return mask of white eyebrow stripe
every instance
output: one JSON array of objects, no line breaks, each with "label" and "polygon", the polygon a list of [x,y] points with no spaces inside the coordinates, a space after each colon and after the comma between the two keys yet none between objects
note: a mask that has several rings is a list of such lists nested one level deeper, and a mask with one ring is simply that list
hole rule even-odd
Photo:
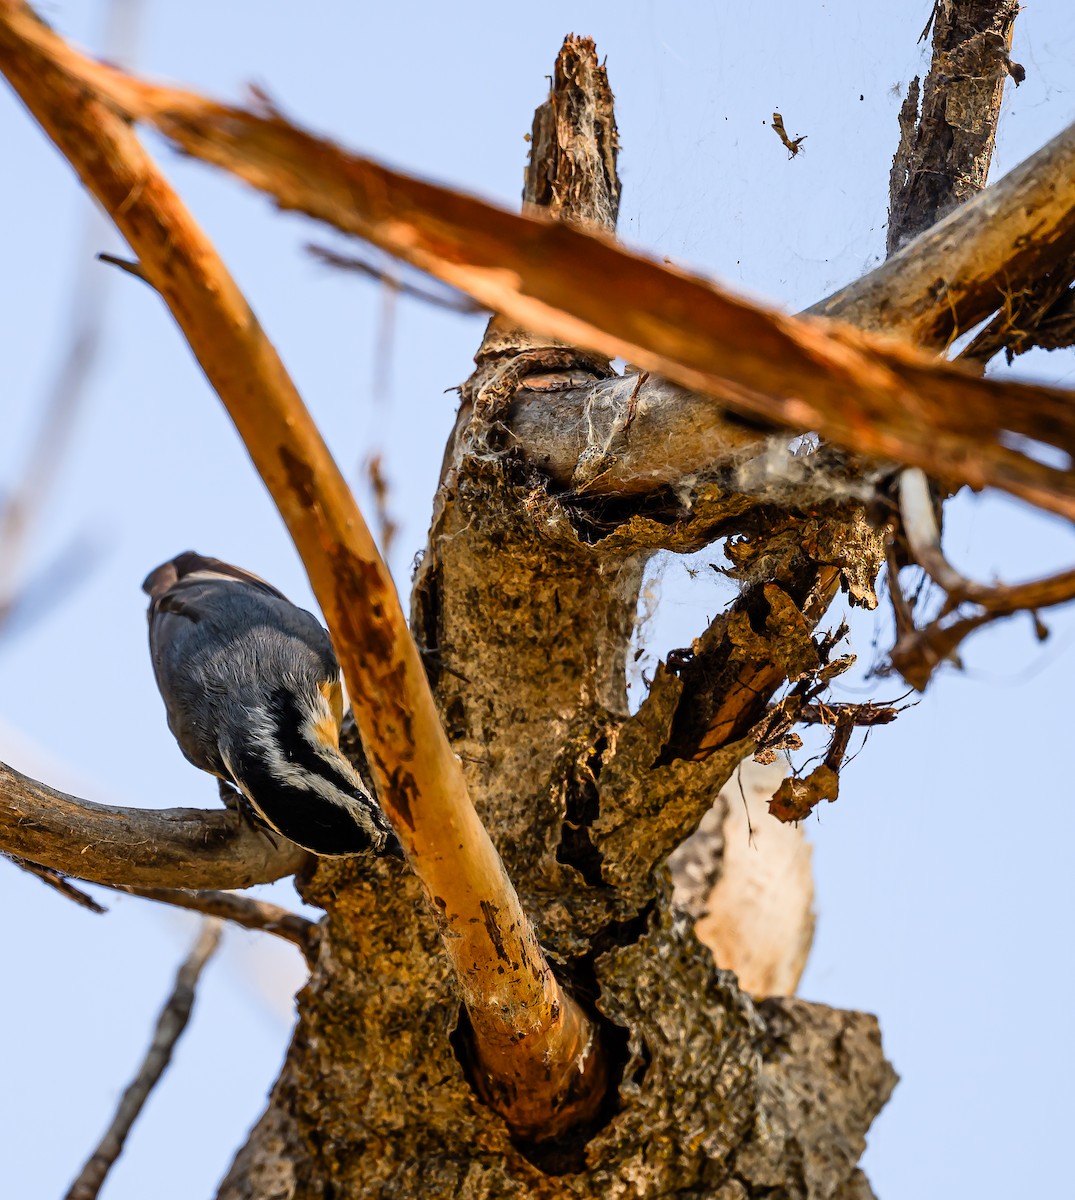
[{"label": "white eyebrow stripe", "polygon": [[[259,747],[264,761],[271,774],[284,785],[309,792],[346,810],[360,827],[380,837],[382,830],[370,814],[375,802],[358,774],[342,754],[333,750],[308,734],[317,719],[316,713],[305,721],[300,733],[320,757],[354,787],[358,796],[348,795],[326,778],[292,763],[281,754],[277,741],[273,716],[263,706],[248,710],[250,721],[248,728],[252,741]],[[272,825],[257,804],[256,797],[240,784],[243,793],[267,823]],[[324,709],[323,715],[332,716],[324,695],[318,692],[315,704]],[[225,758],[229,771],[236,778],[230,762]]]}]

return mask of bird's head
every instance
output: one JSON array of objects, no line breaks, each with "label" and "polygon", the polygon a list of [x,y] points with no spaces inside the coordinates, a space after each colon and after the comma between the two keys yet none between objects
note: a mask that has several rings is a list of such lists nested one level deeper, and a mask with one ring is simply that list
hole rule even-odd
[{"label": "bird's head", "polygon": [[264,706],[248,711],[242,745],[221,748],[234,781],[263,820],[285,837],[319,856],[351,855],[366,852],[403,857],[399,841],[368,787],[339,748],[339,731],[342,708],[338,685],[304,686],[297,684],[276,689]]}]

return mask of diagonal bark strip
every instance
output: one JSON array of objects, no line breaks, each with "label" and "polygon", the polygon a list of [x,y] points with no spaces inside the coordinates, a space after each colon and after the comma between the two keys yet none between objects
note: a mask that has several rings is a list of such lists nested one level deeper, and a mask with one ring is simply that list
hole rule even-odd
[{"label": "diagonal bark strip", "polygon": [[[296,129],[274,113],[259,114],[216,104],[188,92],[148,85],[87,59],[24,18],[19,32],[63,65],[70,78],[98,90],[127,115],[150,121],[186,151],[230,170],[274,196],[282,207],[296,209],[369,241],[452,284],[522,325],[605,354],[623,356],[745,413],[799,430],[809,428],[860,453],[906,462],[952,482],[1003,488],[1052,511],[1075,517],[1075,472],[1046,465],[1011,445],[1012,435],[1034,438],[1070,456],[1075,455],[1075,407],[1064,390],[981,380],[904,344],[849,328],[759,309],[703,280],[652,262],[567,226],[516,216],[461,194],[403,176]],[[1011,175],[1008,186],[989,190],[953,217],[939,284],[936,255],[926,255],[931,275],[918,279],[916,319],[897,320],[894,291],[853,302],[835,297],[813,310],[866,324],[860,309],[866,304],[878,324],[909,334],[917,323],[927,344],[935,345],[940,311],[949,306],[948,328],[963,328],[983,304],[987,316],[1018,272],[1036,272],[1075,242],[1075,125]],[[936,240],[921,248],[915,242],[891,261],[937,248]],[[967,257],[971,248],[994,268],[987,275]],[[989,227],[975,236],[968,233],[971,216]]]},{"label": "diagonal bark strip", "polygon": [[[200,364],[225,405],[299,550],[341,661],[379,797],[439,918],[442,939],[471,1018],[482,1067],[503,1086],[505,1120],[526,1136],[549,1136],[592,1115],[604,1097],[604,1060],[590,1020],[556,982],[500,859],[468,796],[460,762],[450,748],[392,581],[354,499],[277,354],[213,247],[142,147],[125,116],[96,88],[110,73],[99,69],[92,79],[72,69],[85,62],[18,0],[0,3],[0,69],[130,243],[146,279],[164,298]],[[507,968],[485,928],[482,904],[495,904]]]}]

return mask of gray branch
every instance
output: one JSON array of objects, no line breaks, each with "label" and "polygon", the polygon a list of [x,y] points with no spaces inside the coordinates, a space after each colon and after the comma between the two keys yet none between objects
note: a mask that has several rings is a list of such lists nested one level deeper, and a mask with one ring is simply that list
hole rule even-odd
[{"label": "gray branch", "polygon": [[[1075,184],[1075,128],[1074,124],[1013,171],[922,234],[872,272],[807,310],[807,315],[834,317],[864,328],[906,336],[927,347],[942,349],[953,335],[985,319],[1013,295],[1030,288],[1075,253]],[[638,495],[704,477],[754,456],[763,448],[763,432],[733,418],[713,399],[654,376],[631,375],[564,390],[519,392],[505,420],[517,450],[559,486],[593,495]],[[1038,432],[1047,442],[1053,430]]]},{"label": "gray branch", "polygon": [[143,887],[240,889],[294,874],[310,859],[306,851],[256,828],[236,812],[189,809],[145,810],[98,804],[57,791],[0,763],[0,850],[70,876],[101,884]]}]

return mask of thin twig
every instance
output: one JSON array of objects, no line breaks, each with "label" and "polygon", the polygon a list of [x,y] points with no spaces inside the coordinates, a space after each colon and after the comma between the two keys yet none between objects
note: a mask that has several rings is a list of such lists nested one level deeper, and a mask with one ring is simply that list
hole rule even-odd
[{"label": "thin twig", "polygon": [[[58,363],[40,407],[42,414],[21,478],[0,506],[0,626],[4,625],[24,600],[29,589],[24,580],[24,563],[33,541],[33,533],[42,518],[59,479],[79,413],[85,401],[104,330],[107,307],[107,281],[93,262],[92,249],[105,228],[100,213],[93,211],[84,222],[72,279],[68,288],[70,336],[54,360]],[[103,42],[110,60],[130,64],[134,57],[140,6],[139,0],[111,0],[106,13]],[[71,566],[62,559],[49,570],[55,571],[56,565]],[[69,577],[62,591],[71,591]]]},{"label": "thin twig", "polygon": [[896,720],[902,710],[893,705],[870,703],[859,704],[839,703],[827,703],[819,701],[815,704],[806,704],[795,713],[795,722],[801,724],[832,726],[844,724],[854,727],[869,727],[891,723]]},{"label": "thin twig", "polygon": [[307,961],[311,963],[316,947],[318,925],[304,917],[278,905],[227,891],[215,890],[197,890],[119,886],[115,890],[134,896],[201,913],[237,924],[247,929],[270,933],[297,946]]},{"label": "thin twig", "polygon": [[[947,560],[940,545],[940,534],[927,478],[920,470],[911,467],[900,474],[899,503],[903,529],[911,553],[923,569],[948,595],[940,617],[920,630],[912,625],[901,630],[890,656],[891,663],[916,689],[923,690],[939,664],[954,657],[961,642],[971,633],[996,620],[1024,610],[1031,614],[1038,630],[1042,628],[1036,614],[1038,609],[1075,600],[1075,570],[1016,585],[983,585],[962,575]],[[975,605],[979,611],[965,616],[952,616],[962,603]]]},{"label": "thin twig", "polygon": [[101,914],[109,911],[91,896],[73,885],[64,874],[51,868],[33,862],[12,854],[4,854],[12,863],[24,871],[34,876],[69,900],[94,913]]},{"label": "thin twig", "polygon": [[101,262],[115,267],[124,273],[148,284],[146,277],[139,263],[135,260],[126,259],[116,255],[102,252],[97,255],[97,259]]},{"label": "thin twig", "polygon": [[388,559],[398,530],[398,525],[391,515],[390,504],[390,486],[384,470],[383,456],[379,451],[368,456],[365,464],[366,472],[373,495],[378,523],[379,541],[382,555]]},{"label": "thin twig", "polygon": [[308,252],[326,265],[343,270],[361,273],[399,294],[410,297],[431,305],[464,315],[473,315],[489,311],[463,293],[455,291],[436,292],[429,288],[401,279],[397,274],[354,256],[344,255],[327,247],[309,242],[305,247]]},{"label": "thin twig", "polygon": [[136,1076],[123,1095],[112,1123],[68,1191],[65,1200],[96,1200],[109,1171],[121,1154],[131,1128],[170,1061],[176,1044],[188,1024],[200,974],[219,944],[222,924],[211,916],[204,921],[193,949],[178,971],[173,990],[160,1014],[149,1049]]}]

